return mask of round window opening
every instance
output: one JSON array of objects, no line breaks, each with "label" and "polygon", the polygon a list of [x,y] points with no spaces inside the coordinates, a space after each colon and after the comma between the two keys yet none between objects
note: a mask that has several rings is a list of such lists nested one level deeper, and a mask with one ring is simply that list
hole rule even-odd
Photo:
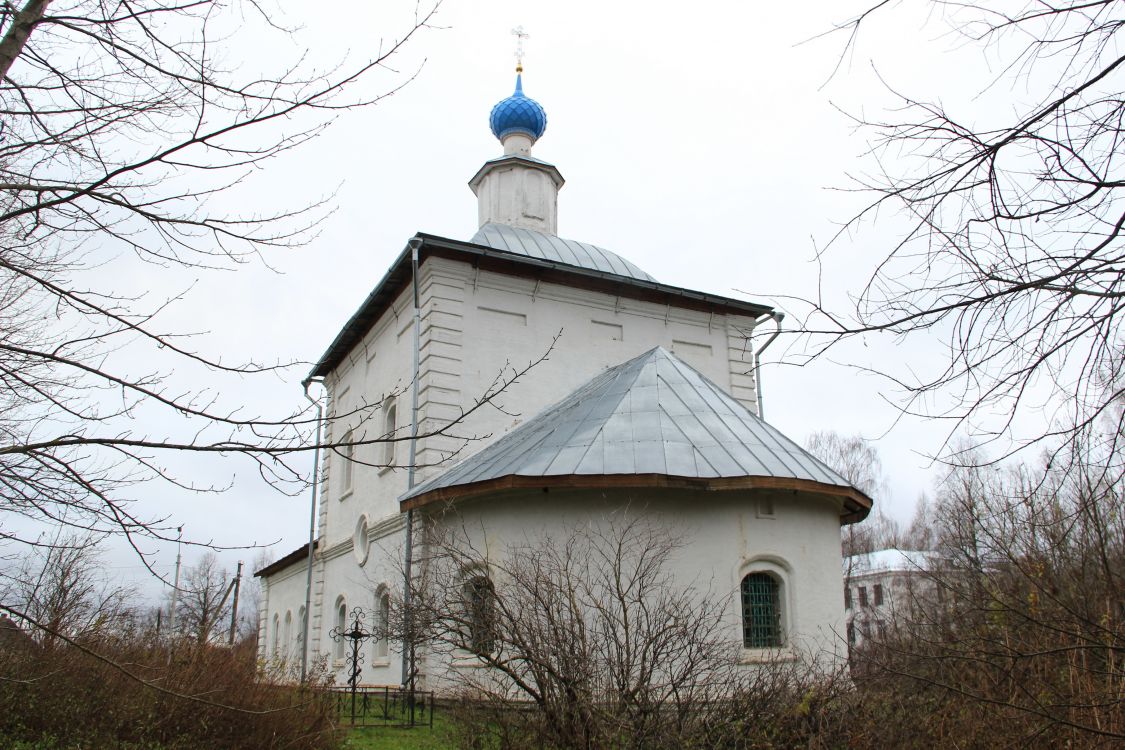
[{"label": "round window opening", "polygon": [[356,560],[359,565],[364,565],[368,558],[369,550],[368,524],[366,515],[361,515],[357,522],[353,538],[353,552]]}]

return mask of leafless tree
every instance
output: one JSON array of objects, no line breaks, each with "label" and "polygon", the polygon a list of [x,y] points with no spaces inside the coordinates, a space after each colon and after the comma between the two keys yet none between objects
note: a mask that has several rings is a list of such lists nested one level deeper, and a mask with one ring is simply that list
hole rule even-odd
[{"label": "leafless tree", "polygon": [[988,744],[1090,747],[1111,746],[1125,738],[1125,668],[1121,656],[1125,643],[1125,511],[1116,436],[1089,434],[1037,470],[1027,466],[995,467],[980,457],[948,472],[935,510],[942,562],[927,573],[930,585],[917,588],[913,606],[900,610],[894,636],[864,652],[861,689],[915,692],[931,713],[917,720],[943,725],[947,744],[985,740]]},{"label": "leafless tree", "polygon": [[447,523],[429,527],[426,556],[413,598],[413,618],[432,665],[453,664],[436,678],[453,681],[468,696],[504,711],[522,702],[534,706],[534,718],[523,717],[549,746],[598,748],[614,737],[654,738],[665,732],[671,742],[693,713],[720,689],[730,691],[736,645],[722,616],[726,597],[707,590],[707,581],[691,588],[671,578],[670,559],[683,550],[684,538],[640,519],[584,526],[550,538],[530,538],[487,555],[472,544],[469,535]]},{"label": "leafless tree", "polygon": [[[116,288],[102,268],[109,262],[136,263],[149,272],[228,269],[309,240],[329,205],[297,195],[293,207],[246,207],[243,214],[224,208],[221,198],[236,189],[242,197],[272,162],[319,134],[344,110],[377,103],[396,89],[373,92],[365,81],[376,71],[389,72],[389,61],[433,18],[439,0],[416,6],[414,22],[396,39],[381,44],[372,57],[319,70],[302,59],[239,64],[241,42],[256,34],[290,36],[256,0],[192,0],[188,2],[77,0],[29,0],[0,8],[0,542],[32,544],[42,530],[61,525],[92,533],[125,535],[143,559],[141,539],[174,539],[174,526],[132,504],[137,483],[160,480],[193,492],[223,489],[194,482],[171,468],[179,454],[243,459],[282,490],[298,491],[308,481],[289,459],[314,447],[314,416],[294,387],[294,401],[269,414],[249,414],[235,394],[245,392],[247,378],[285,372],[283,367],[233,359],[229,354],[196,351],[184,333],[164,325],[161,317],[180,297],[149,299]],[[345,413],[327,414],[352,426],[346,440],[331,429],[320,447],[354,457],[356,446],[409,438],[404,431],[386,435],[377,416],[382,396]],[[522,372],[503,373],[478,403],[484,405]],[[408,83],[410,74],[397,76],[395,87]]]},{"label": "leafless tree", "polygon": [[[856,188],[874,195],[873,201],[840,234],[850,236],[868,221],[898,214],[910,223],[897,242],[872,262],[873,271],[863,288],[853,291],[854,309],[838,311],[816,301],[803,326],[806,332],[826,336],[812,349],[876,332],[941,341],[945,352],[934,367],[914,362],[903,376],[889,376],[905,394],[904,411],[945,420],[951,436],[962,427],[1005,442],[1001,455],[1033,442],[1053,448],[1103,417],[1120,424],[1125,368],[1119,309],[1125,287],[1120,269],[1125,259],[1122,154],[1125,78],[1121,31],[1125,26],[1125,5],[1107,0],[1065,0],[1050,4],[1020,0],[983,3],[924,0],[932,22],[961,35],[965,47],[986,49],[999,72],[969,107],[951,111],[941,104],[942,95],[891,91],[899,103],[885,121],[866,113],[855,118],[873,142],[871,169],[856,177]],[[835,38],[846,39],[846,57],[866,41],[861,33],[876,15],[891,14],[904,4],[881,1],[836,28]],[[1033,435],[1012,425],[1018,415],[1045,410],[1051,426]],[[1001,115],[984,117],[976,108],[984,102]],[[945,79],[961,86],[964,80],[953,74]]]},{"label": "leafless tree", "polygon": [[881,459],[873,446],[859,435],[846,436],[832,431],[818,431],[811,433],[806,442],[806,448],[830,467],[839,473],[855,487],[874,499],[885,494],[886,484]]},{"label": "leafless tree", "polygon": [[807,449],[863,492],[876,500],[875,512],[860,524],[850,524],[841,528],[843,555],[847,557],[899,545],[902,540],[902,534],[896,522],[882,513],[878,501],[886,497],[887,485],[880,458],[876,449],[859,435],[845,436],[832,431],[819,431],[811,434],[806,442]]},{"label": "leafless tree", "polygon": [[230,587],[231,579],[227,571],[222,568],[217,555],[212,551],[206,551],[195,565],[186,568],[176,600],[176,625],[179,632],[201,644],[208,642],[214,635],[226,632],[233,603]]},{"label": "leafless tree", "polygon": [[0,569],[0,597],[9,609],[4,613],[17,612],[26,615],[45,627],[30,630],[34,638],[48,645],[56,645],[60,635],[75,639],[109,636],[130,628],[133,619],[135,593],[127,587],[112,584],[99,560],[98,540],[90,536],[75,537],[60,535],[35,547],[19,566],[12,569]]}]

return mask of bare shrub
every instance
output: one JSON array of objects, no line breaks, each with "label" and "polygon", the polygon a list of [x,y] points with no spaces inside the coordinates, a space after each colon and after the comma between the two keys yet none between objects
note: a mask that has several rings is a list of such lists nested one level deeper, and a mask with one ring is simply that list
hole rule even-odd
[{"label": "bare shrub", "polygon": [[158,747],[167,749],[213,747],[250,750],[260,748],[331,748],[338,742],[331,705],[321,690],[323,679],[308,686],[277,686],[258,675],[253,649],[187,645],[170,651],[140,633],[131,638],[81,640],[61,648],[46,650],[28,643],[21,647],[0,647],[0,743],[35,742],[61,747]]},{"label": "bare shrub", "polygon": [[488,556],[474,546],[469,534],[446,525],[429,527],[428,553],[413,598],[417,637],[424,639],[436,663],[454,664],[440,679],[451,681],[468,700],[489,704],[503,715],[511,702],[534,705],[533,720],[520,722],[543,743],[560,746],[594,746],[632,735],[675,734],[691,704],[703,699],[729,678],[733,643],[723,624],[721,599],[707,591],[676,586],[668,569],[669,559],[683,548],[686,540],[660,527],[635,520],[575,528],[558,539],[533,538],[507,546],[499,556]]},{"label": "bare shrub", "polygon": [[842,731],[853,691],[846,676],[826,670],[824,663],[788,659],[749,666],[737,664],[740,642],[724,614],[733,592],[713,590],[708,581],[676,581],[670,568],[677,555],[688,554],[686,538],[662,525],[636,519],[619,519],[572,528],[561,534],[532,538],[486,554],[473,543],[474,534],[448,523],[432,526],[414,595],[415,639],[425,644],[438,680],[457,690],[452,722],[461,747],[642,748],[803,746]]},{"label": "bare shrub", "polygon": [[1114,435],[1073,445],[1066,461],[1058,458],[1037,471],[1022,466],[1002,470],[971,461],[949,472],[936,514],[944,564],[930,573],[931,580],[884,641],[864,650],[857,674],[860,688],[882,699],[897,702],[889,693],[909,693],[927,705],[917,720],[941,728],[940,740],[971,745],[984,735],[997,744],[1090,747],[1110,746],[1125,738],[1125,671],[1121,662],[1125,640],[1125,504],[1122,499],[1123,477]]},{"label": "bare shrub", "polygon": [[[335,746],[335,731],[330,702],[322,693],[328,678],[323,668],[304,686],[280,686],[257,667],[255,641],[241,642],[235,648],[216,647],[198,638],[162,639],[156,621],[127,606],[126,592],[104,586],[106,572],[90,539],[64,538],[42,547],[40,557],[0,576],[0,615],[0,748],[24,741],[37,747],[238,748],[318,748]],[[197,577],[185,576],[185,599],[192,591]],[[200,623],[214,620],[201,616],[196,623],[184,622],[196,632]],[[196,567],[201,570],[214,570],[214,564]]]}]

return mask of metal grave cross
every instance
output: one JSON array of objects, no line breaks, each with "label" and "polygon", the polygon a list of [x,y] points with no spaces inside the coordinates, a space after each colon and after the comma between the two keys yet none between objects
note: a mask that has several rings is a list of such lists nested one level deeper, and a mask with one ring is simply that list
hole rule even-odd
[{"label": "metal grave cross", "polygon": [[333,641],[347,640],[351,642],[350,650],[346,658],[349,674],[347,682],[350,688],[351,698],[351,719],[354,726],[356,715],[356,692],[365,656],[361,649],[363,642],[376,636],[376,633],[366,630],[363,625],[365,614],[361,608],[357,607],[352,610],[352,623],[350,627],[342,626],[334,627],[329,634]]}]

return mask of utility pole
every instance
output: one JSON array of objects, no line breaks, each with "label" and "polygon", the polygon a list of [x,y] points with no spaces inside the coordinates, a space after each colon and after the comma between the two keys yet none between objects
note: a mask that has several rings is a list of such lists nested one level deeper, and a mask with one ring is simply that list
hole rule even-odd
[{"label": "utility pole", "polygon": [[234,588],[231,619],[228,643],[233,646],[235,638],[238,609],[239,593],[243,562],[239,560],[236,575],[234,582]]},{"label": "utility pole", "polygon": [[174,638],[175,632],[175,628],[176,612],[180,582],[182,538],[182,525],[177,528],[178,533],[177,544],[177,554],[174,579],[174,583],[171,604],[169,615],[169,624],[168,629]]}]

